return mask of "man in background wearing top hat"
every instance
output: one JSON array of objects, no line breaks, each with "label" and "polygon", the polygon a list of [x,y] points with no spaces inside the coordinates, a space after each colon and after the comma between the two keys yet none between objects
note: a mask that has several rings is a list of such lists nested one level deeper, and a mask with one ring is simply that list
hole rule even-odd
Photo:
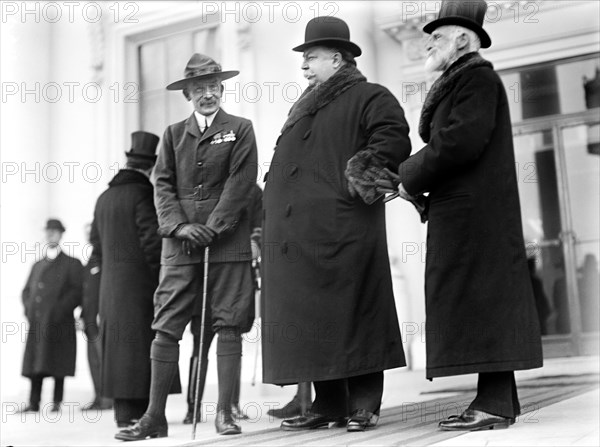
[{"label": "man in background wearing top hat", "polygon": [[154,336],[151,326],[154,310],[152,298],[158,283],[161,243],[161,239],[157,232],[158,226],[156,212],[153,201],[153,187],[148,178],[156,160],[155,153],[159,138],[149,132],[138,131],[133,133],[131,150],[126,153],[127,163],[109,183],[109,188],[101,194],[96,203],[90,238],[93,248],[92,258],[101,268],[99,318],[102,343],[101,395],[114,399],[115,419],[118,427],[127,427],[142,416],[147,406],[150,387],[150,366],[148,359],[151,343]]},{"label": "man in background wearing top hat", "polygon": [[374,181],[388,169],[395,170],[410,153],[409,129],[402,108],[394,96],[383,86],[367,82],[356,66],[355,58],[361,55],[361,49],[351,41],[347,23],[335,17],[317,17],[306,24],[305,42],[292,50],[303,53],[302,69],[309,85],[291,109],[278,140],[267,178],[263,199],[265,216],[263,231],[263,252],[262,261],[264,286],[262,312],[263,382],[281,385],[313,381],[316,397],[307,414],[282,421],[283,430],[308,430],[343,421],[349,416],[347,431],[362,431],[375,425],[378,418],[383,390],[383,371],[406,365],[395,306],[387,248],[384,205],[381,194],[376,194]]},{"label": "man in background wearing top hat", "polygon": [[428,34],[426,70],[443,72],[429,92],[422,110],[418,133],[427,145],[400,165],[399,175],[393,184],[380,180],[381,192],[397,191],[403,198],[411,200],[418,194],[428,192],[429,210],[426,269],[426,324],[427,378],[478,373],[477,397],[463,413],[440,422],[443,430],[473,430],[508,427],[521,412],[513,371],[542,367],[540,331],[528,269],[522,228],[508,100],[502,82],[490,63],[481,57],[478,49],[490,47],[491,39],[482,27],[487,5],[483,0],[468,1],[443,1],[438,19],[423,27]]},{"label": "man in background wearing top hat", "polygon": [[[165,413],[167,393],[176,374],[179,357],[179,340],[196,307],[202,305],[204,268],[208,268],[207,315],[204,323],[205,337],[204,349],[208,350],[212,338],[217,334],[218,403],[215,423],[218,434],[237,434],[242,431],[232,418],[232,394],[238,378],[241,358],[241,334],[250,329],[254,318],[254,295],[251,271],[250,226],[247,210],[249,198],[257,177],[257,151],[252,125],[249,120],[228,114],[220,108],[223,89],[222,81],[237,75],[239,71],[222,71],[220,65],[206,55],[193,54],[184,71],[184,78],[167,86],[167,90],[183,90],[184,97],[193,103],[194,111],[186,120],[169,126],[166,130],[153,174],[159,233],[163,237],[162,246],[160,281],[154,297],[155,313],[152,328],[157,332],[150,351],[152,374],[149,406],[138,424],[115,435],[116,439],[131,440],[167,436],[168,428]],[[204,252],[210,246],[209,266],[203,266]]]},{"label": "man in background wearing top hat", "polygon": [[65,376],[74,376],[75,371],[76,351],[75,324],[73,311],[81,302],[82,291],[83,269],[81,262],[63,252],[59,244],[65,229],[60,220],[48,219],[45,230],[47,243],[44,247],[44,257],[33,266],[22,295],[25,313],[29,326],[23,362],[22,375],[29,378],[31,382],[30,404],[21,411],[28,412],[39,412],[43,378],[49,376],[54,378],[55,385],[51,411],[60,411],[60,405],[63,399],[64,381]]}]

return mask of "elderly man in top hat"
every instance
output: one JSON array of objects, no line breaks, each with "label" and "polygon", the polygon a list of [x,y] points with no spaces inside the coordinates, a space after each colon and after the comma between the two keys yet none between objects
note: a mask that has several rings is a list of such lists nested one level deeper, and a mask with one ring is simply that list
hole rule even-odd
[{"label": "elderly man in top hat", "polygon": [[[165,413],[167,393],[176,374],[179,357],[179,342],[196,306],[202,305],[203,278],[208,268],[207,315],[204,325],[207,350],[214,335],[218,333],[217,349],[218,391],[217,415],[215,422],[217,433],[236,434],[242,431],[233,420],[231,410],[232,392],[238,378],[241,355],[241,334],[251,328],[254,315],[254,296],[251,271],[250,226],[247,211],[249,194],[255,183],[257,174],[257,153],[253,127],[249,120],[228,114],[220,108],[223,89],[222,81],[237,75],[239,71],[222,71],[221,66],[207,55],[193,54],[185,69],[184,78],[167,86],[167,90],[182,90],[185,98],[193,103],[194,112],[185,120],[169,126],[164,134],[153,176],[160,234],[163,238],[162,247],[160,281],[154,297],[155,313],[152,328],[157,332],[150,351],[152,374],[149,406],[137,424],[117,434],[116,439],[132,440],[167,436],[168,428]],[[209,265],[202,265],[206,246],[210,248]]]},{"label": "elderly man in top hat", "polygon": [[419,125],[419,133],[426,145],[402,164],[393,185],[380,179],[380,192],[396,191],[405,199],[413,200],[415,196],[427,192],[429,201],[426,271],[426,341],[428,378],[474,373],[478,373],[477,396],[463,413],[440,422],[443,430],[473,430],[508,427],[521,412],[513,371],[541,367],[542,363],[540,332],[528,270],[522,228],[508,100],[502,82],[490,63],[480,55],[479,49],[491,46],[491,39],[482,26],[487,7],[484,0],[468,1],[443,1],[438,18],[425,26],[423,31],[428,32],[426,70],[442,72],[426,97]]},{"label": "elderly man in top hat", "polygon": [[382,195],[376,194],[374,181],[388,169],[394,170],[410,154],[409,129],[400,104],[385,87],[368,82],[357,68],[355,58],[361,55],[361,49],[351,41],[348,25],[336,17],[317,17],[307,23],[304,43],[292,49],[303,53],[302,71],[310,84],[291,109],[277,142],[264,192],[263,260],[264,284],[263,314],[263,377],[265,382],[280,385],[313,381],[316,393],[315,400],[307,414],[282,421],[283,430],[313,429],[344,421],[348,415],[347,431],[361,431],[374,426],[378,418],[383,389],[383,370],[406,365],[394,300],[386,240],[385,213]]},{"label": "elderly man in top hat", "polygon": [[83,268],[80,261],[64,253],[59,244],[63,234],[66,230],[59,219],[48,219],[45,230],[47,243],[43,258],[34,264],[22,294],[22,299],[29,326],[22,369],[22,375],[31,379],[31,389],[29,405],[23,408],[23,412],[39,412],[43,378],[49,376],[54,378],[54,393],[51,411],[60,411],[60,405],[63,399],[64,383],[65,376],[73,376],[75,372],[76,350],[75,325],[73,311],[80,304],[82,295]]},{"label": "elderly man in top hat", "polygon": [[149,176],[156,160],[156,150],[159,140],[159,136],[143,131],[138,131],[131,134],[132,143],[130,152],[126,152],[127,161],[125,168],[120,170],[109,183],[109,188],[101,194],[96,203],[90,238],[93,248],[92,258],[99,264],[101,269],[99,314],[102,345],[102,358],[101,391],[103,396],[114,398],[115,417],[118,427],[127,427],[142,416],[148,404],[151,371],[148,355],[154,334],[151,328],[154,310],[151,299],[158,284],[161,248],[161,238],[157,233],[158,225],[155,207],[153,201],[153,189]]}]

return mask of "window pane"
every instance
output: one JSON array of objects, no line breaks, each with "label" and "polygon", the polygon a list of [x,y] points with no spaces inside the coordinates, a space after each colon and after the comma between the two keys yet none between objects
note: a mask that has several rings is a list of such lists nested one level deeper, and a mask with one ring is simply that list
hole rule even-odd
[{"label": "window pane", "polygon": [[164,89],[167,85],[165,65],[165,49],[163,41],[154,41],[140,45],[139,51],[140,57],[140,87],[142,92],[152,90]]},{"label": "window pane", "polygon": [[573,62],[560,65],[557,68],[558,81],[560,86],[560,92],[561,112],[566,114],[584,111],[588,109],[600,106],[600,78],[599,74],[600,66],[600,62],[597,58],[593,59]]},{"label": "window pane", "polygon": [[193,53],[192,46],[192,40],[190,32],[169,37],[166,41],[167,56],[167,63],[165,68],[168,76],[168,81],[162,86],[163,90],[167,84],[171,83],[183,78],[184,70],[187,63]]},{"label": "window pane", "polygon": [[159,136],[162,136],[166,127],[164,123],[166,122],[166,110],[164,93],[161,91],[157,92],[151,92],[141,93],[141,99],[140,103],[141,111],[141,126],[143,130],[154,133]]}]

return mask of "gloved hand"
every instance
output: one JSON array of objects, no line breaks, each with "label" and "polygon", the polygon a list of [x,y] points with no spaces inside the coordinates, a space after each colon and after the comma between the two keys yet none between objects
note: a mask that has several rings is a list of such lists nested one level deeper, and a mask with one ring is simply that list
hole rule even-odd
[{"label": "gloved hand", "polygon": [[214,231],[205,225],[197,223],[189,223],[178,228],[174,235],[176,238],[185,240],[190,242],[192,246],[197,248],[209,246],[213,241],[216,234]]},{"label": "gloved hand", "polygon": [[398,186],[400,183],[400,178],[398,174],[394,173],[387,168],[384,168],[381,173],[385,175],[385,179],[382,174],[382,178],[375,180],[377,193],[382,194],[393,194],[398,195]]}]

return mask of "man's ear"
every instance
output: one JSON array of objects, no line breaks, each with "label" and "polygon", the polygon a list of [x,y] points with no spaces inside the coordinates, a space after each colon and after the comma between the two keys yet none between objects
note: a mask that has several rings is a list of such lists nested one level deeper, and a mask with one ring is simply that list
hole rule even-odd
[{"label": "man's ear", "polygon": [[340,52],[335,52],[332,57],[333,61],[334,68],[340,68],[340,67],[342,64],[343,60],[342,56]]},{"label": "man's ear", "polygon": [[469,42],[469,38],[466,33],[462,32],[457,35],[456,40],[456,45],[458,50],[462,50],[469,46],[470,40]]},{"label": "man's ear", "polygon": [[184,88],[182,91],[183,94],[187,101],[189,101],[191,100],[191,96],[187,88]]}]

